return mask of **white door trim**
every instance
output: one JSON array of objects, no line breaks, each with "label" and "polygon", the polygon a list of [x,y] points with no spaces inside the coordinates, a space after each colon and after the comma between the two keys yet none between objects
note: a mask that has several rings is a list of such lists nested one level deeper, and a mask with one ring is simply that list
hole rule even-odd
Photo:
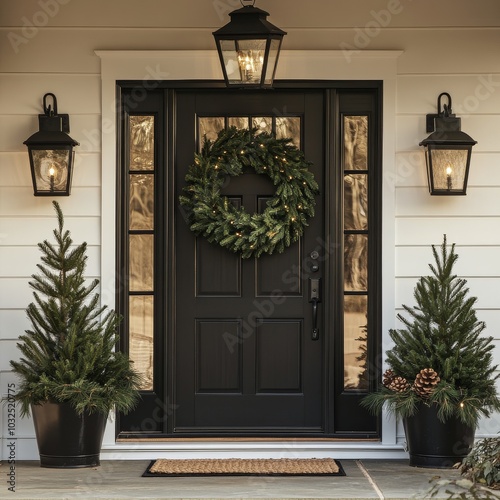
[{"label": "white door trim", "polygon": [[[216,49],[188,51],[120,51],[96,50],[96,55],[101,59],[102,111],[101,278],[101,295],[103,304],[115,308],[115,236],[117,132],[116,127],[119,102],[116,95],[116,80],[143,80],[145,89],[153,89],[156,82],[167,80],[222,80],[222,74]],[[395,253],[395,186],[396,92],[397,60],[403,51],[343,51],[339,50],[285,51],[281,52],[276,78],[306,80],[383,80],[383,204],[382,223],[383,227],[382,250],[382,309],[383,353],[388,347],[388,336],[384,333],[394,327],[395,281],[394,259]],[[383,417],[382,442],[347,443],[335,441],[323,442],[286,442],[278,441],[257,443],[247,442],[236,443],[235,448],[242,457],[259,450],[260,457],[266,449],[266,455],[281,456],[285,454],[307,456],[311,453],[335,451],[337,457],[340,453],[347,458],[403,457],[402,446],[396,442],[396,423],[394,419]],[[116,444],[113,425],[108,424],[103,445],[103,458],[141,458],[154,449],[155,458],[181,451],[189,455],[220,455],[233,448],[231,443],[185,442],[147,444],[143,443]],[[139,90],[134,98],[140,100],[142,95]]]}]

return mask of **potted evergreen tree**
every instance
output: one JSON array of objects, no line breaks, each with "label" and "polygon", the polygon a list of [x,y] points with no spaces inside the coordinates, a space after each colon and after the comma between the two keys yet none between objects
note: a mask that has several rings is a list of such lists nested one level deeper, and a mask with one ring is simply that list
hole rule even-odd
[{"label": "potted evergreen tree", "polygon": [[403,420],[410,457],[410,465],[424,467],[450,467],[464,458],[470,451],[480,416],[489,416],[491,412],[500,409],[500,400],[494,383],[499,376],[494,373],[497,367],[492,365],[493,338],[481,335],[486,326],[483,321],[478,321],[474,307],[477,299],[469,296],[466,280],[453,275],[453,267],[458,258],[454,244],[448,250],[445,235],[440,250],[432,246],[435,265],[429,264],[432,275],[420,278],[414,290],[415,308],[403,305],[404,313],[397,316],[404,325],[404,329],[394,329],[389,332],[395,346],[386,352],[389,369],[384,373],[382,388],[363,399],[362,404],[374,413],[379,413],[386,404],[388,410]]},{"label": "potted evergreen tree", "polygon": [[133,408],[138,398],[137,390],[140,378],[126,355],[116,351],[118,317],[114,311],[106,311],[106,306],[101,306],[99,295],[95,292],[99,279],[86,284],[84,274],[87,259],[85,242],[74,247],[69,231],[64,230],[63,214],[58,203],[53,201],[58,220],[58,227],[54,230],[55,244],[46,240],[38,244],[42,254],[41,263],[37,265],[39,273],[33,275],[29,285],[33,290],[34,301],[26,309],[32,327],[19,337],[18,347],[23,355],[19,361],[11,361],[11,366],[20,379],[20,385],[16,397],[20,403],[22,416],[32,412],[42,467],[89,467],[98,465],[101,445],[108,414],[114,408],[125,413]]}]

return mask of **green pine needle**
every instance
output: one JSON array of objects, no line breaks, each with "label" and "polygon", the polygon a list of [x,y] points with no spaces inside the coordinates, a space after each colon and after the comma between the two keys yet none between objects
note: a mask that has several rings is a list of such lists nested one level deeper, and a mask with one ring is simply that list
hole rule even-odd
[{"label": "green pine needle", "polygon": [[100,306],[100,296],[94,292],[100,282],[96,279],[86,286],[84,273],[87,259],[85,242],[74,248],[69,231],[64,231],[64,218],[58,202],[53,202],[58,221],[58,228],[54,230],[55,245],[46,240],[38,245],[42,253],[41,264],[37,265],[40,274],[33,275],[30,285],[33,290],[34,301],[25,309],[32,327],[19,337],[18,347],[21,352],[21,360],[9,362],[13,370],[19,377],[21,382],[16,397],[21,404],[21,415],[30,414],[30,405],[51,402],[69,403],[79,412],[99,412],[107,415],[113,407],[125,413],[131,410],[137,403],[140,377],[125,354],[116,351],[119,318],[114,311],[108,311],[106,306]]},{"label": "green pine needle", "polygon": [[386,404],[390,412],[402,417],[408,417],[414,413],[418,404],[438,405],[438,417],[443,422],[452,417],[458,417],[463,423],[476,427],[481,416],[487,417],[494,411],[500,410],[500,401],[495,383],[500,375],[495,373],[497,366],[493,365],[493,337],[483,335],[486,324],[478,320],[474,307],[478,298],[469,296],[466,280],[457,277],[452,271],[459,256],[455,252],[455,245],[447,246],[446,235],[440,248],[432,247],[435,263],[429,265],[432,274],[419,279],[414,290],[415,307],[403,305],[404,312],[397,316],[404,328],[388,331],[395,346],[386,352],[388,364],[396,376],[403,377],[411,386],[422,369],[431,368],[439,375],[440,381],[428,397],[422,397],[413,390],[397,392],[384,387],[364,398],[362,405],[377,415]]},{"label": "green pine needle", "polygon": [[[290,143],[290,139],[278,139],[267,133],[256,134],[256,130],[241,130],[231,127],[221,131],[215,141],[206,140],[200,154],[195,155],[195,161],[185,177],[187,184],[178,200],[188,213],[188,220],[191,231],[234,252],[238,252],[243,258],[258,257],[264,253],[282,252],[302,235],[306,224],[306,217],[314,217],[315,196],[318,192],[318,186],[310,170],[311,163],[305,160],[304,154]],[[241,175],[244,167],[251,168],[258,174],[269,176],[276,188],[274,197],[269,200],[263,212],[251,214],[245,211],[244,207],[237,209],[220,193],[226,178]]]}]

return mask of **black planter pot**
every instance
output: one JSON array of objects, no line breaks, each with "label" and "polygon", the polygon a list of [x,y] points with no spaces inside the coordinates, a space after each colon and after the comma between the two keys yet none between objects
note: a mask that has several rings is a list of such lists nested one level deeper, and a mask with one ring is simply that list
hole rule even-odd
[{"label": "black planter pot", "polygon": [[471,450],[474,440],[475,428],[466,425],[456,418],[452,418],[443,423],[437,418],[437,405],[428,406],[421,403],[416,414],[403,420],[410,458],[409,466],[432,468],[452,468],[454,464],[463,460]]},{"label": "black planter pot", "polygon": [[74,409],[67,403],[46,403],[31,406],[40,458],[40,467],[61,468],[72,468],[91,467],[100,465],[100,451],[106,423],[107,416],[97,413],[77,415]]}]

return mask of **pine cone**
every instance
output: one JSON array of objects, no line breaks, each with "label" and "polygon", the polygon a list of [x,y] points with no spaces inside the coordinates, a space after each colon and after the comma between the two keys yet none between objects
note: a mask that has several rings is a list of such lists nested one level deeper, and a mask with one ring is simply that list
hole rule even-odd
[{"label": "pine cone", "polygon": [[384,372],[383,377],[383,384],[385,387],[389,387],[389,386],[396,376],[393,370],[392,369],[388,369]]},{"label": "pine cone", "polygon": [[402,377],[398,376],[396,376],[389,385],[388,388],[393,391],[396,392],[404,392],[410,388],[410,385],[406,379]]},{"label": "pine cone", "polygon": [[431,368],[425,368],[420,371],[416,376],[413,387],[413,390],[420,396],[424,398],[429,397],[434,390],[437,385],[440,381],[440,378],[437,373]]}]

